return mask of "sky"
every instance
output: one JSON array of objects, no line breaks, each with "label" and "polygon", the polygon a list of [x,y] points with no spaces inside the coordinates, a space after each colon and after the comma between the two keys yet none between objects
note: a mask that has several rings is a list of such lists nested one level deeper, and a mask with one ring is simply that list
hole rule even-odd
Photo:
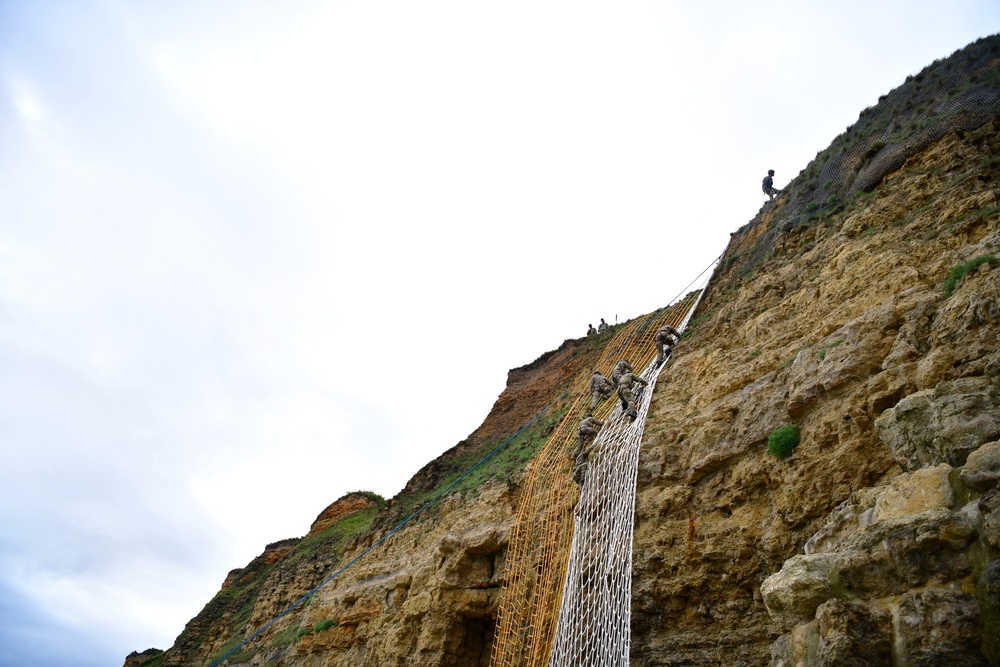
[{"label": "sky", "polygon": [[349,490],[373,490],[389,498],[423,465],[476,429],[505,385],[507,372],[582,334],[602,317],[613,324],[666,306],[723,251],[731,233],[753,217],[764,200],[759,184],[768,168],[781,188],[880,96],[934,60],[1000,29],[1000,4],[992,0],[791,2],[368,0],[269,2],[250,0],[0,0],[0,666],[119,665],[130,651],[167,647],[219,588],[228,570],[245,565],[270,542],[305,534],[319,511]]}]

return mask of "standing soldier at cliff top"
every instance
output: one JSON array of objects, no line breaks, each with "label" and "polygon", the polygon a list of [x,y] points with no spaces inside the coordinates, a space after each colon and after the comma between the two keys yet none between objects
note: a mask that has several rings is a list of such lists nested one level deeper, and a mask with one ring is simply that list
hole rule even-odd
[{"label": "standing soldier at cliff top", "polygon": [[648,385],[647,381],[632,372],[627,372],[622,374],[618,382],[618,395],[622,402],[622,411],[633,421],[638,417],[636,409],[637,398],[635,394],[632,390],[635,383],[639,383],[644,387]]},{"label": "standing soldier at cliff top", "polygon": [[627,372],[633,372],[634,370],[633,366],[625,359],[621,359],[613,370],[611,377],[613,383],[617,386],[622,375]]},{"label": "standing soldier at cliff top", "polygon": [[774,196],[781,192],[773,187],[773,177],[775,173],[774,170],[769,170],[767,176],[765,176],[762,182],[762,191],[769,196],[769,201],[773,200]]},{"label": "standing soldier at cliff top", "polygon": [[592,324],[588,324],[588,330],[586,335],[589,336],[594,335],[598,333],[596,329],[594,328]]},{"label": "standing soldier at cliff top", "polygon": [[601,318],[601,322],[597,328],[598,332],[598,333],[603,334],[609,327],[609,325],[605,322],[604,318]]},{"label": "standing soldier at cliff top", "polygon": [[578,445],[570,455],[570,459],[574,459],[573,478],[578,485],[582,486],[589,466],[589,457],[593,447],[591,443],[604,423],[589,415],[578,426]]},{"label": "standing soldier at cliff top", "polygon": [[658,354],[656,364],[660,366],[670,355],[674,346],[679,342],[680,338],[679,332],[671,326],[665,325],[656,332],[654,339]]},{"label": "standing soldier at cliff top", "polygon": [[590,407],[587,413],[588,417],[601,400],[611,395],[614,390],[614,384],[599,372],[595,370],[590,381],[590,390],[592,394],[592,399]]}]

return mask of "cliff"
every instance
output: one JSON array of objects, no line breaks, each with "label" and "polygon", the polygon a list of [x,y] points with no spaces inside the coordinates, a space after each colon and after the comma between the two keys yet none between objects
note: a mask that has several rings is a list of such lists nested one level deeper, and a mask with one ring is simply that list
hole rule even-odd
[{"label": "cliff", "polygon": [[[641,452],[633,552],[632,665],[1000,665],[1000,491],[1000,266],[1000,37],[990,37],[928,67],[880,100],[810,163],[782,194],[735,234],[688,331],[655,388]],[[412,666],[488,666],[510,530],[524,468],[568,408],[568,397],[434,505],[230,658],[228,665]],[[479,430],[421,470],[388,504],[372,494],[350,494],[323,511],[307,537],[271,545],[259,558],[227,577],[225,586],[164,653],[132,654],[128,665],[204,665],[221,656],[393,528],[590,371],[615,331],[572,342],[509,374],[508,385]],[[767,454],[769,436],[781,426],[796,426],[801,440],[786,459]]]}]

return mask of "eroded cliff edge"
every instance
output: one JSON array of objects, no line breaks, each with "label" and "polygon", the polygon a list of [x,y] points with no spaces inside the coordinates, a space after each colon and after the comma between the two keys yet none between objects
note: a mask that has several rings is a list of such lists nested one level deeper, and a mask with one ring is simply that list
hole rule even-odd
[{"label": "eroded cliff edge", "polygon": [[[996,82],[1000,50],[994,36],[924,71],[890,94],[806,168],[777,201],[736,233],[696,319],[654,393],[640,465],[634,556],[632,662],[636,665],[864,665],[999,664],[996,646],[1000,507],[994,487],[1000,420],[1000,270],[990,258],[1000,255],[1000,124]],[[561,412],[515,443],[508,456],[409,526],[228,662],[231,665],[487,665],[519,472]],[[270,563],[264,555],[242,571],[241,598],[228,586],[230,604],[212,601],[170,650],[136,664],[202,665],[279,612],[334,569],[372,543],[495,442],[515,430],[595,362],[602,340],[573,341],[510,376],[508,387],[481,429],[420,472],[393,501],[343,515],[318,534],[276,547],[289,549]],[[782,424],[797,424],[803,439],[791,457],[780,461],[765,454],[768,434]],[[980,262],[947,293],[943,283],[952,269]]]}]

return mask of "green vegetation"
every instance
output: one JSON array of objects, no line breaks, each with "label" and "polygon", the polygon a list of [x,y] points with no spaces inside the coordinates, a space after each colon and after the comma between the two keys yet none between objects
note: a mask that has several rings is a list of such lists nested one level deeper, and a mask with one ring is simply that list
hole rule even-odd
[{"label": "green vegetation", "polygon": [[318,634],[329,628],[338,626],[338,621],[333,619],[326,619],[316,623],[313,627],[314,633]]},{"label": "green vegetation", "polygon": [[[243,640],[239,634],[237,635],[224,644],[209,662],[215,662],[219,660],[230,651],[240,644]],[[246,661],[250,656],[247,652],[241,649],[232,654],[227,660],[234,662]]]},{"label": "green vegetation", "polygon": [[[339,562],[344,547],[350,539],[368,530],[380,508],[372,507],[345,517],[321,532],[298,540],[287,555],[269,565],[263,558],[256,559],[244,569],[239,578],[218,594],[208,603],[198,616],[219,620],[226,614],[230,614],[232,637],[211,660],[214,661],[239,644],[248,633],[249,622],[261,588],[275,570],[290,571],[304,561],[317,561],[322,555],[332,566]],[[311,630],[292,626],[276,633],[272,640],[277,646],[288,645]],[[233,663],[246,661],[255,653],[254,649],[241,650],[228,659]],[[193,646],[200,646],[205,636],[194,637]],[[362,491],[366,496],[375,500],[381,496]],[[149,663],[149,667],[154,667],[154,663]]]},{"label": "green vegetation", "polygon": [[303,560],[314,560],[318,554],[341,549],[352,538],[367,531],[379,510],[376,506],[349,515],[334,524],[322,532],[302,538],[290,553],[279,562],[283,568],[293,567]]},{"label": "green vegetation", "polygon": [[364,496],[375,503],[381,508],[386,504],[386,499],[381,495],[371,491],[358,491],[357,493]]},{"label": "green vegetation", "polygon": [[888,144],[884,141],[877,141],[867,150],[862,159],[863,162],[867,161],[871,159],[881,151]]},{"label": "green vegetation", "polygon": [[767,448],[768,453],[777,458],[782,459],[788,458],[794,449],[800,442],[800,435],[798,426],[794,425],[786,425],[776,429],[769,435]]},{"label": "green vegetation", "polygon": [[727,255],[721,263],[719,268],[723,271],[727,270],[737,262],[738,262],[743,252],[738,250]]},{"label": "green vegetation", "polygon": [[761,348],[758,346],[750,351],[747,355],[747,360],[751,360],[757,358],[761,352]]},{"label": "green vegetation", "polygon": [[841,338],[834,341],[829,345],[820,350],[818,356],[821,361],[825,359],[826,354],[827,350],[834,348],[844,343],[846,339]]},{"label": "green vegetation", "polygon": [[943,286],[946,297],[950,297],[953,293],[957,286],[958,282],[968,274],[983,264],[988,263],[992,266],[996,266],[1000,261],[995,256],[981,256],[954,266],[950,271],[948,278],[944,281]]},{"label": "green vegetation", "polygon": [[[484,463],[471,472],[452,488],[453,493],[475,492],[487,480],[497,478],[506,479],[525,466],[543,446],[572,405],[570,401],[564,400],[540,417]],[[444,461],[439,459],[442,473],[432,488],[396,497],[394,507],[398,516],[404,518],[439,494],[496,448],[503,440],[492,440]]]},{"label": "green vegetation", "polygon": [[297,641],[300,637],[310,633],[311,629],[301,627],[297,624],[291,625],[275,633],[272,644],[277,647],[287,646]]},{"label": "green vegetation", "polygon": [[839,197],[835,194],[831,194],[826,201],[826,206],[831,208],[836,206],[840,201]]},{"label": "green vegetation", "polygon": [[805,209],[805,213],[812,213],[819,209],[819,205],[814,201],[807,203]]},{"label": "green vegetation", "polygon": [[681,332],[681,339],[685,339],[690,337],[696,333],[699,326],[708,320],[710,313],[705,313],[691,319],[683,332]]},{"label": "green vegetation", "polygon": [[162,651],[151,658],[142,662],[140,667],[161,667],[165,659],[166,655],[166,651]]}]

